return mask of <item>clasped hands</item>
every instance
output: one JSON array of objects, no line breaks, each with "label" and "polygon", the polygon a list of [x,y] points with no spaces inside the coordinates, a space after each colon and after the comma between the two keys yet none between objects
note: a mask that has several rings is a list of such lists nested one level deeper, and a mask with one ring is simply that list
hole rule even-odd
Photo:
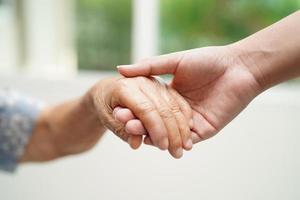
[{"label": "clasped hands", "polygon": [[[150,58],[132,65],[119,66],[118,70],[122,77],[104,79],[92,87],[85,95],[78,99],[44,109],[38,119],[30,141],[20,161],[46,161],[66,155],[81,153],[93,147],[99,140],[107,128],[129,144],[132,148],[136,149],[143,143],[152,145],[164,150],[168,149],[171,155],[176,158],[180,158],[183,154],[183,150],[191,150],[194,144],[211,137],[217,133],[232,120],[260,93],[277,84],[296,77],[300,77],[300,62],[298,37],[294,37],[299,31],[298,25],[300,12],[298,11],[279,22],[240,41],[224,46],[214,46],[189,50]],[[170,73],[173,77],[170,84],[165,84],[152,77]]]},{"label": "clasped hands", "polygon": [[[147,59],[132,65],[118,67],[119,73],[125,77],[102,80],[90,91],[96,111],[103,124],[123,140],[129,143],[132,148],[136,149],[143,143],[155,146],[163,150],[167,149],[174,158],[180,158],[183,154],[183,150],[191,150],[194,144],[213,136],[237,115],[261,90],[258,80],[247,66],[238,58],[234,56],[233,48],[225,47],[210,47],[175,53]],[[173,78],[171,84],[164,84],[152,77],[152,75],[172,74]]]}]

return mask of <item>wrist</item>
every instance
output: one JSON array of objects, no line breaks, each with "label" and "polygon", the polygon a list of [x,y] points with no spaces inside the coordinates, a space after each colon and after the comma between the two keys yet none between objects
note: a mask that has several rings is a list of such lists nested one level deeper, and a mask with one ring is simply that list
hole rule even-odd
[{"label": "wrist", "polygon": [[48,109],[44,109],[40,114],[37,120],[36,125],[34,129],[31,137],[28,143],[20,160],[20,162],[28,162],[45,161],[53,159],[59,157],[59,153],[55,145],[55,140],[52,135],[50,130],[50,126],[48,120]]},{"label": "wrist", "polygon": [[[96,139],[100,133],[104,132],[103,127],[100,122],[97,115],[93,110],[93,106],[90,101],[90,96],[87,94],[80,98],[57,106],[47,108],[41,112],[38,118],[30,140],[25,150],[20,162],[27,162],[48,161],[63,156],[80,152],[88,148],[89,144],[88,134],[84,138],[83,135],[89,132],[92,138],[95,134]],[[76,137],[82,136],[82,140],[77,141]]]},{"label": "wrist", "polygon": [[266,70],[270,64],[270,56],[269,52],[263,49],[259,48],[254,48],[244,43],[244,41],[239,42],[235,43],[228,45],[228,46],[234,58],[234,62],[236,66],[242,67],[248,71],[253,77],[257,84],[259,88],[260,93],[261,92],[267,89],[272,86],[272,83],[270,79],[269,81],[267,70]]},{"label": "wrist", "polygon": [[89,115],[90,120],[95,121],[99,121],[98,113],[97,112],[94,101],[94,92],[93,88],[87,92],[81,99],[80,97],[79,104],[80,110],[82,110],[82,112],[87,114],[88,117]]}]

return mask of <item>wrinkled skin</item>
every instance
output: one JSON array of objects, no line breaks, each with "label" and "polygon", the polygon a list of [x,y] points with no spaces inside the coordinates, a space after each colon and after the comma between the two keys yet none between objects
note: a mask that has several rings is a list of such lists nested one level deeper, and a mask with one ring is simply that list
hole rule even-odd
[{"label": "wrinkled skin", "polygon": [[[123,140],[129,142],[132,148],[138,148],[142,142],[142,135],[147,133],[149,135],[148,140],[149,140],[158,147],[163,150],[168,149],[172,156],[176,158],[181,158],[183,149],[188,150],[192,149],[192,141],[191,137],[190,124],[192,113],[189,105],[175,90],[153,78],[137,77],[135,78],[120,78],[106,79],[101,81],[92,88],[90,92],[95,109],[94,110],[98,113],[99,117],[103,124]],[[148,132],[137,132],[131,131],[131,134],[128,134],[122,120],[116,120],[113,116],[113,109],[119,106],[128,108],[141,120],[139,121],[131,121],[134,130],[134,125],[145,127]],[[127,129],[132,130],[130,123]],[[129,120],[125,116],[125,120]],[[144,123],[141,125],[140,121]]]}]

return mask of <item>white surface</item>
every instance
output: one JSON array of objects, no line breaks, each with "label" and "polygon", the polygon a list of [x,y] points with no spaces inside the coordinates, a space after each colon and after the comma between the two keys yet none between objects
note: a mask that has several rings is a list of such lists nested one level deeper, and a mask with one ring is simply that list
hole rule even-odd
[{"label": "white surface", "polygon": [[[258,98],[236,119],[214,138],[194,146],[193,151],[186,153],[181,160],[174,160],[166,153],[150,147],[143,146],[139,151],[134,151],[116,137],[109,132],[95,149],[79,156],[73,156],[43,164],[30,164],[21,166],[16,174],[12,175],[0,173],[0,200],[7,200],[86,200],[103,199],[107,200],[126,199],[137,200],[170,199],[174,200],[191,199],[202,199],[209,200],[224,199],[233,200],[300,199],[300,169],[300,148],[298,144],[300,139],[299,115],[300,111],[300,87],[290,86],[283,85],[263,94]],[[81,78],[75,81],[27,81],[24,77],[13,78],[0,77],[0,86],[12,86],[39,97],[44,97],[50,102],[55,102],[79,95],[101,76],[95,75],[93,77]]]}]

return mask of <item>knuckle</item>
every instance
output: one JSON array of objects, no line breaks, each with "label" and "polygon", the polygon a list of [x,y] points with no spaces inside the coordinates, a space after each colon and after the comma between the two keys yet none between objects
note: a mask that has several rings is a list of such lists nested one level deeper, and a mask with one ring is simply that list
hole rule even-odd
[{"label": "knuckle", "polygon": [[128,134],[126,133],[124,125],[120,123],[118,123],[113,119],[106,119],[102,122],[105,124],[106,128],[107,128],[113,132],[113,133],[119,137],[124,140],[127,140]]},{"label": "knuckle", "polygon": [[190,138],[191,134],[191,132],[189,128],[188,127],[184,127],[182,131],[181,130],[183,139],[185,139],[185,140],[189,138]]},{"label": "knuckle", "polygon": [[162,118],[169,119],[170,119],[174,117],[172,112],[169,108],[165,107],[162,108],[161,109],[160,107],[159,112],[162,117]]},{"label": "knuckle", "polygon": [[171,111],[175,114],[181,114],[181,110],[177,103],[173,102],[172,104],[171,102]]},{"label": "knuckle", "polygon": [[178,124],[179,130],[183,135],[184,136],[190,135],[191,131],[190,133],[190,129],[189,126],[186,120],[185,119],[181,119],[179,123]]},{"label": "knuckle", "polygon": [[176,100],[177,98],[178,106],[179,108],[183,113],[186,117],[191,117],[192,115],[192,110],[189,104],[186,99],[181,96],[176,90],[170,88],[169,90],[174,97]]},{"label": "knuckle", "polygon": [[128,137],[128,136],[125,131],[124,128],[120,127],[116,127],[118,128],[115,128],[114,133],[124,141],[127,141]]},{"label": "knuckle", "polygon": [[155,108],[150,102],[146,101],[141,101],[143,102],[139,102],[139,103],[134,105],[134,110],[136,110],[140,115],[144,116],[151,112],[154,112],[156,109]]}]

